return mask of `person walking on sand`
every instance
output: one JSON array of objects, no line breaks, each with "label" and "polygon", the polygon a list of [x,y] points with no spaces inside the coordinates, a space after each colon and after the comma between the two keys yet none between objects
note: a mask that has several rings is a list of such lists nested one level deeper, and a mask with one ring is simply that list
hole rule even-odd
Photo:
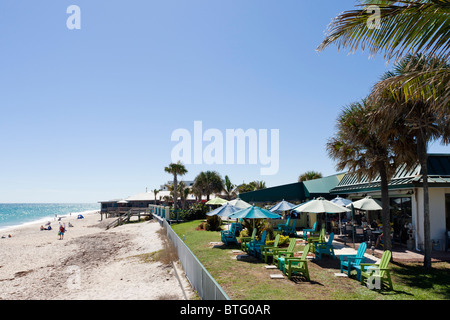
[{"label": "person walking on sand", "polygon": [[58,233],[60,241],[61,240],[63,240],[64,236],[65,229],[64,225],[60,224],[59,233]]}]

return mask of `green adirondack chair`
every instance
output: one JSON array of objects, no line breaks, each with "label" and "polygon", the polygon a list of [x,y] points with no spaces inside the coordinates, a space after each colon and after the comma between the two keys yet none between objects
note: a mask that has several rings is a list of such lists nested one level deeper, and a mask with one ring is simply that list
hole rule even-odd
[{"label": "green adirondack chair", "polygon": [[253,240],[255,240],[255,238],[257,230],[258,229],[254,228],[251,237],[242,237],[240,238],[241,242],[241,250],[245,252],[247,252],[248,248],[247,247],[247,243]]},{"label": "green adirondack chair", "polygon": [[315,242],[314,245],[315,249],[314,250],[315,254],[315,258],[321,259],[322,255],[322,254],[326,254],[336,259],[336,257],[334,253],[334,249],[332,244],[334,237],[334,233],[332,232],[329,236],[328,241],[326,242]]},{"label": "green adirondack chair", "polygon": [[360,278],[361,284],[363,284],[365,279],[370,279],[375,280],[375,283],[379,283],[380,287],[374,289],[381,289],[383,283],[387,283],[390,289],[393,290],[393,286],[390,274],[390,270],[388,266],[392,253],[388,250],[384,251],[379,264],[370,264],[362,263],[358,266],[353,266],[357,270],[358,278]]},{"label": "green adirondack chair", "polygon": [[318,237],[309,237],[307,240],[310,245],[310,250],[313,254],[315,251],[315,243],[324,242],[325,242],[325,228],[322,228]]},{"label": "green adirondack chair", "polygon": [[285,263],[285,268],[284,272],[288,277],[290,279],[295,275],[302,275],[309,281],[310,281],[310,277],[307,262],[307,255],[309,251],[310,244],[307,244],[304,248],[301,258],[293,257],[286,258]]},{"label": "green adirondack chair", "polygon": [[273,246],[261,246],[261,258],[264,258],[265,263],[269,262],[268,261],[268,257],[272,257],[273,259],[274,249],[278,249],[278,246],[281,235],[279,234],[277,234],[274,241]]},{"label": "green adirondack chair", "polygon": [[296,243],[296,239],[291,237],[288,248],[274,248],[273,251],[273,263],[276,264],[279,269],[283,271],[284,269],[284,262],[286,257],[293,257],[294,255],[294,250]]}]

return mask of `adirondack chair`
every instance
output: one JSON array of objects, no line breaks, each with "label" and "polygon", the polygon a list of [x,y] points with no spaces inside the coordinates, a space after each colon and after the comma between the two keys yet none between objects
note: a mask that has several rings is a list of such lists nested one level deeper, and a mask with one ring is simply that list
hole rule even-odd
[{"label": "adirondack chair", "polygon": [[281,231],[279,232],[283,233],[285,227],[286,229],[289,226],[290,222],[290,217],[288,217],[285,224],[279,224],[277,228],[277,231]]},{"label": "adirondack chair", "polygon": [[291,237],[288,248],[283,248],[273,249],[273,263],[277,265],[278,268],[284,272],[284,268],[285,260],[286,257],[293,257],[294,255],[294,250],[296,243],[296,239]]},{"label": "adirondack chair", "polygon": [[[388,266],[392,254],[390,250],[385,250],[382,256],[379,264],[370,264],[362,263],[358,266],[355,266],[355,270],[356,269],[362,285],[365,279],[375,280],[375,287],[373,288],[377,289],[381,289],[383,283],[388,283],[390,290],[393,290],[393,286],[390,274],[390,270]],[[379,288],[377,288],[376,284],[379,283]]]},{"label": "adirondack chair", "polygon": [[238,244],[238,241],[235,234],[236,234],[236,227],[235,225],[233,226],[234,225],[230,226],[230,230],[222,230],[221,233],[221,241],[226,245],[228,245],[230,243],[234,243]]},{"label": "adirondack chair", "polygon": [[312,232],[316,231],[317,223],[317,221],[316,221],[313,226],[312,229],[303,229],[303,240],[305,240],[306,241],[308,237],[308,232]]},{"label": "adirondack chair", "polygon": [[[348,270],[347,271],[348,276],[350,276],[352,270],[355,270],[355,267],[360,265],[365,260],[364,255],[365,252],[367,248],[367,244],[368,243],[364,242],[359,245],[356,255],[340,255],[340,267],[341,273],[344,273],[344,270]],[[361,280],[359,278],[359,273],[357,279],[357,280]]]},{"label": "adirondack chair", "polygon": [[268,231],[264,230],[261,236],[261,239],[257,240],[256,239],[247,243],[248,253],[256,257],[259,257],[261,253],[260,248],[262,247],[261,246],[265,245],[267,236],[267,232]]},{"label": "adirondack chair", "polygon": [[247,243],[255,239],[256,234],[257,230],[258,229],[254,228],[252,233],[251,237],[241,237],[241,250],[245,252],[247,252]]},{"label": "adirondack chair", "polygon": [[307,255],[310,249],[310,244],[307,244],[304,248],[302,255],[300,258],[292,257],[286,258],[285,261],[285,268],[284,273],[289,277],[287,278],[291,279],[293,275],[302,275],[309,281],[310,281],[310,277],[307,262]]},{"label": "adirondack chair", "polygon": [[307,240],[310,245],[310,250],[313,254],[315,251],[315,247],[314,243],[325,242],[325,228],[322,228],[318,237],[309,237]]},{"label": "adirondack chair", "polygon": [[293,222],[287,226],[286,225],[283,229],[283,234],[289,235],[293,234],[295,235],[297,234],[296,227],[297,220],[295,219],[293,219]]},{"label": "adirondack chair", "polygon": [[333,247],[332,242],[334,238],[334,233],[332,232],[329,236],[328,241],[326,242],[316,242],[314,243],[315,249],[315,256],[316,260],[317,258],[321,259],[323,253],[333,257],[333,259],[336,259],[334,252],[334,248]]},{"label": "adirondack chair", "polygon": [[235,225],[236,229],[236,232],[239,232],[243,230],[243,228],[242,224],[243,218],[241,218],[236,222],[231,223],[231,226]]},{"label": "adirondack chair", "polygon": [[268,257],[272,257],[273,259],[274,249],[278,249],[278,246],[281,235],[279,234],[277,234],[275,238],[273,246],[261,246],[261,257],[264,258],[265,263],[269,262],[268,261]]}]

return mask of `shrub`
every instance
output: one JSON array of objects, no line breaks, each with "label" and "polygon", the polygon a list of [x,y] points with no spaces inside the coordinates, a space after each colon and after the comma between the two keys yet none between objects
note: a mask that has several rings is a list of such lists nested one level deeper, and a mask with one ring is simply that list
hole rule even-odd
[{"label": "shrub", "polygon": [[209,216],[206,223],[205,228],[208,231],[220,231],[221,229],[222,220],[221,220],[219,216],[215,215],[213,216]]}]

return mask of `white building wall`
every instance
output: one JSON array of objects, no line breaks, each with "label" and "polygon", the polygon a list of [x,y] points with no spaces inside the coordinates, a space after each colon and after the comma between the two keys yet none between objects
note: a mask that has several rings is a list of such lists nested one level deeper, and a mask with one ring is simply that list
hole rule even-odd
[{"label": "white building wall", "polygon": [[[446,229],[445,202],[445,194],[450,194],[450,188],[429,188],[430,225],[430,236],[431,240],[440,241],[440,250],[444,249],[445,238],[444,237]],[[419,250],[423,250],[424,246],[424,230],[423,225],[424,221],[423,198],[423,188],[415,189],[415,196],[416,202],[413,206],[413,224],[416,230],[416,248]]]}]

